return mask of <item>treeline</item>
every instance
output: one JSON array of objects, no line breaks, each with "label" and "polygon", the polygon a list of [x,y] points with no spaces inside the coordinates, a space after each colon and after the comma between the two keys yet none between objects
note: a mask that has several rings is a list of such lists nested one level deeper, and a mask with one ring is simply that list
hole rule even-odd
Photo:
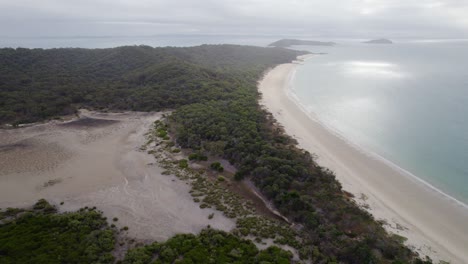
[{"label": "treeline", "polygon": [[204,156],[213,155],[227,159],[237,167],[236,179],[250,178],[264,194],[273,202],[280,212],[291,220],[306,238],[304,242],[308,245],[300,254],[316,263],[424,263],[396,238],[388,234],[372,216],[358,207],[342,190],[331,171],[317,165],[310,154],[298,148],[294,140],[285,134],[275,123],[271,116],[258,105],[257,82],[267,69],[281,63],[289,62],[302,53],[283,49],[220,45],[205,45],[191,48],[169,48],[127,47],[98,50],[68,49],[46,50],[4,49],[0,51],[0,112],[1,122],[22,122],[40,120],[73,111],[80,106],[111,109],[140,110],[145,111],[169,108],[176,109],[169,121],[170,128],[175,135],[178,144]]},{"label": "treeline", "polygon": [[141,263],[201,263],[209,263],[216,264],[220,263],[271,264],[290,264],[293,257],[291,253],[283,250],[275,246],[271,246],[263,250],[258,250],[254,243],[250,240],[246,240],[225,232],[208,228],[201,231],[200,235],[185,234],[177,235],[163,243],[155,243],[145,246],[133,249],[127,252],[122,264]]},{"label": "treeline", "polygon": [[343,191],[333,172],[316,164],[311,154],[297,148],[295,141],[284,133],[277,125],[269,113],[261,109],[258,103],[257,81],[268,67],[274,66],[265,64],[263,68],[254,64],[243,68],[245,74],[256,78],[238,78],[238,83],[228,83],[230,93],[227,100],[216,100],[179,107],[171,118],[171,127],[176,136],[177,143],[186,148],[191,148],[200,153],[222,156],[236,166],[238,170],[235,177],[239,180],[248,177],[259,187],[263,194],[273,202],[280,212],[297,224],[303,233],[307,235],[309,246],[305,252],[300,252],[303,257],[312,259],[314,263],[340,262],[349,263],[424,263],[413,252],[400,243],[398,238],[389,235],[379,223],[368,213],[357,206]]},{"label": "treeline", "polygon": [[235,176],[239,180],[248,177],[259,187],[263,194],[272,201],[280,212],[298,225],[302,232],[308,239],[304,242],[310,244],[300,254],[305,258],[312,258],[315,263],[341,262],[346,263],[423,263],[413,255],[411,251],[400,243],[398,239],[386,233],[382,226],[374,220],[370,214],[362,210],[346,196],[332,172],[316,164],[310,154],[297,148],[293,139],[285,135],[274,123],[270,116],[259,108],[256,102],[256,96],[254,92],[249,96],[239,96],[243,101],[221,102],[212,102],[181,107],[172,116],[172,127],[177,137],[178,144],[206,154],[219,153],[237,167],[238,171]]},{"label": "treeline", "polygon": [[111,253],[114,249],[116,231],[110,228],[102,214],[94,208],[84,208],[76,212],[58,214],[56,208],[44,200],[40,200],[29,210],[25,209],[9,208],[0,212],[0,263],[8,264],[21,263],[112,263],[115,259]]},{"label": "treeline", "polygon": [[254,66],[263,70],[265,66],[290,61],[298,52],[231,45],[205,45],[191,48],[154,48],[146,46],[123,47],[108,49],[10,49],[0,49],[0,123],[29,123],[73,113],[80,107],[99,109],[147,111],[171,109],[188,104],[213,100],[227,100],[231,89],[236,89],[241,79],[248,79],[253,82],[257,75],[248,73],[243,68]]},{"label": "treeline", "polygon": [[117,260],[113,254],[118,246],[129,246],[118,240],[117,237],[120,231],[113,225],[109,226],[104,216],[95,208],[83,208],[76,212],[58,213],[55,207],[44,200],[40,200],[30,209],[9,208],[4,211],[0,210],[0,263],[5,264],[22,263],[45,263],[50,264],[71,263],[110,263],[138,264],[151,263],[169,264],[174,263],[240,263],[251,264],[260,263],[265,264],[272,263],[286,264],[291,262],[292,254],[277,247],[272,246],[260,251],[250,240],[246,240],[225,232],[207,228],[198,235],[186,234],[177,235],[162,244],[157,242],[144,246],[135,246],[130,250],[126,252],[123,260]]}]

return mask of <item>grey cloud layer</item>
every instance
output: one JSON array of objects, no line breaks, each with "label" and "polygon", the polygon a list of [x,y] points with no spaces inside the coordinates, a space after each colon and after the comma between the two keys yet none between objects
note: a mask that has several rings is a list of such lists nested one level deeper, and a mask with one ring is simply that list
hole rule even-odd
[{"label": "grey cloud layer", "polygon": [[388,36],[443,37],[468,37],[468,0],[452,0],[320,0],[201,0],[197,1],[189,0],[76,0],[0,0],[0,36],[95,35],[132,35],[196,33],[209,34],[219,33],[228,34],[246,34],[313,35],[368,37],[372,35]]}]

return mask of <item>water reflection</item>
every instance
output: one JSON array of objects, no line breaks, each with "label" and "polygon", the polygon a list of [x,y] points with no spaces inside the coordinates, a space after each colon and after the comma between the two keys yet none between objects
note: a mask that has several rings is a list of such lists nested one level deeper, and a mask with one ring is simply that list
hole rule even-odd
[{"label": "water reflection", "polygon": [[402,78],[406,76],[399,68],[397,64],[390,63],[386,62],[374,61],[348,61],[340,63],[332,63],[328,66],[338,66],[344,74],[348,75],[352,75],[356,77],[371,78]]}]

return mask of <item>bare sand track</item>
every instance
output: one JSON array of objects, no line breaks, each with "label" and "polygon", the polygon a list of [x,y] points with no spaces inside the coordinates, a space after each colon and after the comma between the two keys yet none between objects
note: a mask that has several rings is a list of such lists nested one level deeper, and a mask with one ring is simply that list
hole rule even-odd
[{"label": "bare sand track", "polygon": [[161,175],[162,170],[155,162],[154,157],[139,149],[145,142],[145,135],[154,121],[162,117],[162,113],[139,113],[135,112],[115,113],[100,113],[81,110],[80,118],[65,122],[53,122],[15,129],[0,130],[0,208],[29,206],[38,199],[45,198],[56,204],[64,202],[60,207],[61,211],[75,210],[85,206],[97,206],[109,219],[118,218],[116,226],[129,226],[129,235],[138,239],[163,240],[177,233],[196,233],[208,225],[207,216],[213,212],[218,216],[209,223],[212,227],[228,231],[234,227],[235,223],[210,209],[200,209],[189,194],[190,186],[173,176]]}]

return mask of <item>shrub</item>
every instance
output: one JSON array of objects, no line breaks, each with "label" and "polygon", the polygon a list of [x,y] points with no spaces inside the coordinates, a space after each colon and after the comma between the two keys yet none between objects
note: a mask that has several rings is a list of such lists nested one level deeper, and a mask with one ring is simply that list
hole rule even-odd
[{"label": "shrub", "polygon": [[180,149],[176,148],[172,150],[172,153],[179,153],[182,151]]},{"label": "shrub", "polygon": [[214,162],[209,166],[214,170],[219,172],[223,172],[224,170],[224,169],[220,162]]},{"label": "shrub", "polygon": [[190,159],[188,160],[208,161],[208,157],[202,154],[198,153],[191,153],[188,158]]},{"label": "shrub", "polygon": [[41,199],[36,202],[36,204],[32,207],[36,210],[40,210],[45,208],[51,205],[44,199]]},{"label": "shrub", "polygon": [[57,210],[54,205],[49,204],[45,199],[41,199],[33,206],[34,210],[42,210],[47,213],[53,213],[57,211]]},{"label": "shrub", "polygon": [[245,176],[243,174],[236,172],[234,176],[234,178],[236,181],[240,181],[244,179]]},{"label": "shrub", "polygon": [[167,131],[163,130],[159,129],[161,130],[158,130],[157,135],[158,137],[165,138],[167,135]]},{"label": "shrub", "polygon": [[179,161],[179,167],[183,169],[188,168],[188,161],[185,159],[183,159]]}]

